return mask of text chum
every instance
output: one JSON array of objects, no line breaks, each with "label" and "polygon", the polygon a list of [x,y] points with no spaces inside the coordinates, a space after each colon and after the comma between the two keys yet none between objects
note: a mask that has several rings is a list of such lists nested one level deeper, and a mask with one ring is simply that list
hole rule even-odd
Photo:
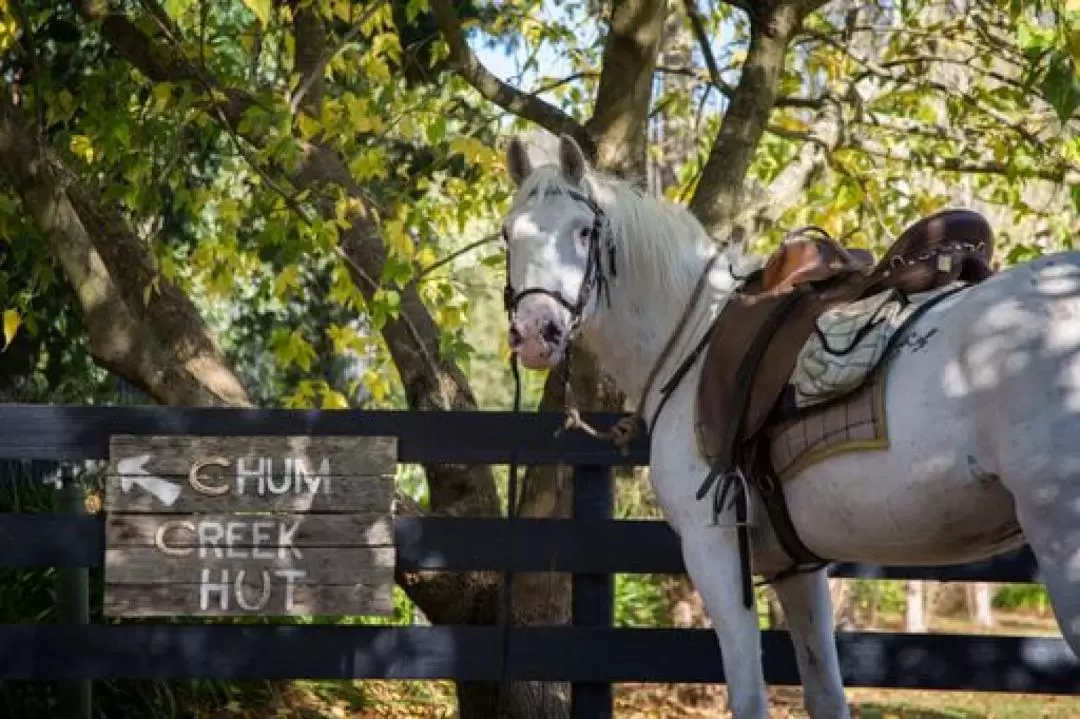
[{"label": "text chum", "polygon": [[[269,496],[291,494],[327,494],[331,491],[330,460],[324,457],[315,469],[307,457],[295,457],[250,456],[237,458],[232,475],[232,493],[236,495],[246,495]],[[217,494],[225,490],[225,486],[215,485],[220,481],[203,475],[197,483],[207,488],[204,492]],[[226,465],[227,460],[212,463]],[[197,481],[193,478],[193,486]]]}]

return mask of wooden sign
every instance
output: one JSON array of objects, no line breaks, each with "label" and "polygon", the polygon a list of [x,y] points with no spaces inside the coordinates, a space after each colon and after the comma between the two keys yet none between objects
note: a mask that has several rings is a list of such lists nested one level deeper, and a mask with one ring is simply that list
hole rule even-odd
[{"label": "wooden sign", "polygon": [[392,505],[397,452],[396,437],[239,436],[235,437],[148,436],[116,435],[111,438],[105,509],[107,513],[104,613],[111,617],[303,615],[386,615],[391,613],[394,564]]}]

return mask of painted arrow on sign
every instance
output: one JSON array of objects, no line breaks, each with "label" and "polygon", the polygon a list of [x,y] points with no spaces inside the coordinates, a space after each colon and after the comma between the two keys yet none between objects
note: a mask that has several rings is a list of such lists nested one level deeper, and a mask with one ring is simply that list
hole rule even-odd
[{"label": "painted arrow on sign", "polygon": [[129,493],[136,484],[167,506],[172,506],[178,498],[181,492],[181,487],[170,481],[151,475],[144,466],[151,457],[148,453],[133,457],[128,457],[118,460],[117,465],[118,472],[122,475],[121,480],[121,490],[125,493]]}]

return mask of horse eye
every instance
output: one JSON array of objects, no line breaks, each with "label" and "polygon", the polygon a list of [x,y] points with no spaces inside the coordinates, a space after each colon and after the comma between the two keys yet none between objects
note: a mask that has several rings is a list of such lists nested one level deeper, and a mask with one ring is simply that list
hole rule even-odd
[{"label": "horse eye", "polygon": [[578,233],[578,239],[583,242],[587,242],[591,238],[592,230],[591,226],[587,226],[579,229],[577,235]]}]

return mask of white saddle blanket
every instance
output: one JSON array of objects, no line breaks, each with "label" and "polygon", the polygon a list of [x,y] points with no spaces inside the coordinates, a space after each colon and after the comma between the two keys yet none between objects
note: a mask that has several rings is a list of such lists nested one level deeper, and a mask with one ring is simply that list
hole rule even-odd
[{"label": "white saddle blanket", "polygon": [[796,406],[803,408],[823,403],[848,393],[857,388],[882,360],[892,338],[902,327],[919,306],[941,294],[955,290],[955,283],[931,291],[909,296],[906,304],[902,292],[890,290],[826,311],[817,319],[814,332],[800,351],[790,382],[794,388]]}]

